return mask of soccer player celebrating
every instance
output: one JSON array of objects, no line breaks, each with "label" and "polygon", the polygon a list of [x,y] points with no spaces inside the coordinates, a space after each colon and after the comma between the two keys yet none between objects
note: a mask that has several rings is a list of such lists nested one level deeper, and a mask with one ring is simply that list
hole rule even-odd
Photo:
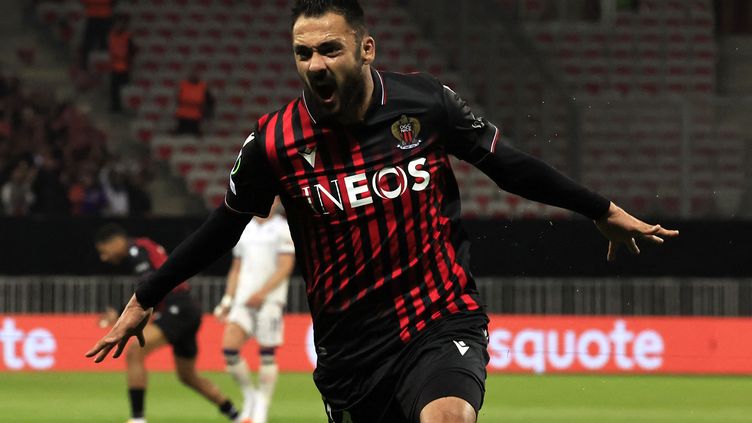
[{"label": "soccer player celebrating", "polygon": [[[241,422],[266,423],[268,410],[278,373],[275,357],[276,348],[283,343],[283,314],[287,299],[289,278],[294,266],[294,246],[286,220],[282,214],[280,202],[276,199],[269,217],[253,219],[245,229],[233,252],[234,257],[227,279],[226,293],[214,311],[215,315],[226,323],[223,339],[223,350],[227,371],[240,386],[243,394],[244,402],[241,414]],[[249,337],[255,337],[259,345],[261,362],[258,373],[258,390],[253,387],[246,362],[240,355],[240,349]]]},{"label": "soccer player celebrating", "polygon": [[363,12],[356,0],[296,0],[292,15],[292,44],[297,70],[305,86],[302,96],[278,110],[259,119],[254,130],[246,140],[231,173],[226,200],[193,235],[183,242],[156,274],[140,285],[114,328],[87,353],[101,362],[115,346],[118,357],[130,336],[139,336],[148,311],[176,284],[204,268],[234,245],[252,216],[267,216],[275,195],[279,195],[285,208],[307,289],[318,359],[313,378],[323,397],[329,422],[344,422],[474,422],[483,401],[487,361],[487,319],[469,268],[469,241],[461,226],[459,192],[449,161],[450,154],[475,165],[503,189],[536,201],[572,210],[592,219],[609,242],[608,260],[613,260],[621,244],[638,254],[637,240],[658,243],[679,233],[642,222],[598,194],[589,191],[542,162],[501,143],[499,127],[474,114],[458,95],[429,75],[388,73],[373,69],[377,46],[365,27]]},{"label": "soccer player celebrating", "polygon": [[[201,321],[201,311],[190,295],[190,286],[186,281],[176,285],[155,307],[154,319],[150,321],[148,317],[142,322],[142,333],[139,338],[142,348],[131,346],[126,353],[127,379],[131,412],[129,423],[145,423],[144,410],[144,399],[147,382],[145,359],[150,353],[168,344],[172,346],[178,378],[184,384],[217,405],[221,413],[233,421],[238,419],[239,412],[228,398],[210,381],[197,373],[195,364],[198,350],[196,337]],[[124,263],[133,269],[133,273],[141,277],[147,277],[162,265],[168,257],[164,248],[148,238],[129,238],[123,228],[113,224],[108,224],[99,229],[95,242],[101,261],[115,265]],[[118,316],[111,308],[100,321],[101,326],[111,325]]]}]

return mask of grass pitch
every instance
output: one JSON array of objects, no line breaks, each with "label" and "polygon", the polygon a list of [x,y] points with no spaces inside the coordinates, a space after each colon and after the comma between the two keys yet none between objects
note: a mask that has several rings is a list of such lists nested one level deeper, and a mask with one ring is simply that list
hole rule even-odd
[{"label": "grass pitch", "polygon": [[[494,375],[488,379],[486,400],[479,419],[481,423],[502,422],[567,422],[576,423],[633,422],[752,422],[752,378],[728,377],[600,376],[528,376]],[[11,423],[51,422],[62,423],[82,422],[123,423],[129,417],[123,373],[0,373],[0,422]],[[172,373],[155,373],[150,375],[150,387],[147,393],[146,411],[149,423],[206,422],[224,422],[215,407],[181,385]],[[308,374],[283,374],[280,379],[270,414],[270,423],[326,423],[320,398]],[[208,376],[235,399],[239,401],[239,392],[227,375],[209,372]]]}]

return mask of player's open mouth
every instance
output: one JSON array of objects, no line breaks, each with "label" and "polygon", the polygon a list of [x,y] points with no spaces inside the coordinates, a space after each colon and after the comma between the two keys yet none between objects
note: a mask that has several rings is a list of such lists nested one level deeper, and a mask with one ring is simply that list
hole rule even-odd
[{"label": "player's open mouth", "polygon": [[312,84],[312,89],[322,102],[327,104],[333,102],[335,99],[336,89],[336,85],[332,83],[325,82],[325,83]]}]

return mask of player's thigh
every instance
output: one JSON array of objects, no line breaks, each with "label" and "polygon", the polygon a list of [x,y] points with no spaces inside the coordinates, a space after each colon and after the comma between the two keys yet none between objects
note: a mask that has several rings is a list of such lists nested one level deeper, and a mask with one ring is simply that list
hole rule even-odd
[{"label": "player's thigh", "polygon": [[128,352],[127,353],[129,357],[133,358],[137,356],[146,356],[150,354],[154,351],[168,344],[169,342],[163,331],[156,325],[149,323],[144,329],[144,339],[146,342],[143,348],[138,344],[138,341],[132,342],[128,348]]},{"label": "player's thigh", "polygon": [[238,323],[232,322],[228,322],[225,326],[223,336],[223,340],[222,345],[223,349],[231,349],[238,350],[241,348],[248,338],[248,335],[242,327]]},{"label": "player's thigh", "polygon": [[256,312],[254,309],[241,305],[237,304],[232,306],[228,315],[226,328],[234,324],[244,335],[245,339],[255,336],[255,333],[257,328],[256,321]]},{"label": "player's thigh", "polygon": [[330,404],[326,398],[323,399],[324,403],[324,410],[326,414],[328,423],[411,423],[413,422],[403,415],[400,409],[395,403],[393,393],[393,384],[390,392],[373,392],[358,401],[358,403],[348,408],[338,409]]},{"label": "player's thigh", "polygon": [[280,304],[271,302],[267,302],[262,305],[256,316],[256,338],[260,347],[276,347],[281,345],[283,341],[284,327],[283,315],[285,307]]},{"label": "player's thigh", "polygon": [[[468,330],[461,334],[456,333],[433,336],[421,346],[412,358],[403,363],[404,368],[397,389],[397,398],[405,415],[410,416],[410,420],[415,422],[422,421],[423,412],[427,412],[431,422],[443,415],[469,415],[466,405],[470,406],[475,416],[482,406],[485,392],[486,368],[489,359],[485,334],[481,327],[476,330]],[[446,398],[454,398],[457,400],[441,400]],[[462,423],[466,420],[456,420]]]},{"label": "player's thigh", "polygon": [[472,405],[464,399],[456,397],[443,397],[432,401],[421,410],[419,415],[420,423],[475,423],[477,418],[476,411]]}]

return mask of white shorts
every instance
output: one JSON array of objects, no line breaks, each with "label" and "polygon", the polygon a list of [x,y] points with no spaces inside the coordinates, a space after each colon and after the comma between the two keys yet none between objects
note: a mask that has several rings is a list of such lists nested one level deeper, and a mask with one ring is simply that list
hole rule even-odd
[{"label": "white shorts", "polygon": [[256,338],[258,344],[262,347],[275,347],[280,346],[283,342],[283,335],[284,329],[283,314],[284,306],[280,304],[272,302],[265,302],[260,309],[252,308],[239,304],[234,304],[231,309],[228,315],[228,321],[237,324],[245,332],[247,336]]}]

